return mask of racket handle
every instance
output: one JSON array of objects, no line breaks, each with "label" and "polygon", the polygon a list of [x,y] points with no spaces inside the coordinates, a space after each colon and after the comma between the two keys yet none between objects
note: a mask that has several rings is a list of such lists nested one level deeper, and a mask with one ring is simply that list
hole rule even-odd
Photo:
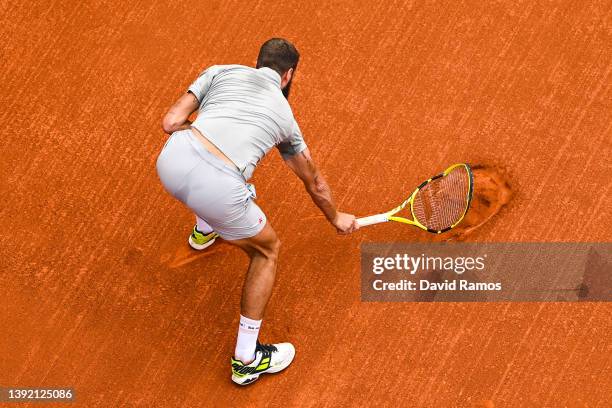
[{"label": "racket handle", "polygon": [[378,215],[367,216],[369,217],[358,218],[356,221],[359,225],[360,227],[381,223],[386,222],[388,221],[387,214],[376,214]]}]

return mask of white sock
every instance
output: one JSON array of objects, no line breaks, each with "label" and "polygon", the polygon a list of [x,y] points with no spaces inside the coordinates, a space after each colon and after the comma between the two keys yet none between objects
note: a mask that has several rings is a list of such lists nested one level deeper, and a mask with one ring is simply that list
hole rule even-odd
[{"label": "white sock", "polygon": [[255,358],[255,352],[258,335],[262,320],[253,320],[240,315],[240,320],[235,352],[235,358],[245,363],[248,362],[252,362]]},{"label": "white sock", "polygon": [[202,219],[198,216],[196,214],[196,223],[198,231],[199,231],[204,234],[208,234],[212,232],[213,228]]}]

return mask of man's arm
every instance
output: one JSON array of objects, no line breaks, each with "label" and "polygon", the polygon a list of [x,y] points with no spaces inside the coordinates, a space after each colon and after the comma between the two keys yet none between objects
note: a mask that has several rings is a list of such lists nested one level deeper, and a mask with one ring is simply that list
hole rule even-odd
[{"label": "man's arm", "polygon": [[191,114],[197,110],[200,104],[198,100],[193,93],[189,92],[182,96],[170,109],[163,118],[162,127],[165,133],[170,134],[176,131],[186,129],[190,127],[191,123],[188,119]]},{"label": "man's arm", "polygon": [[338,232],[348,234],[359,228],[353,215],[348,214],[337,211],[329,186],[317,168],[312,159],[309,151],[307,148],[301,152],[286,158],[285,162],[291,169],[303,182],[306,190],[309,194],[314,202],[321,210],[329,221],[337,228]]}]

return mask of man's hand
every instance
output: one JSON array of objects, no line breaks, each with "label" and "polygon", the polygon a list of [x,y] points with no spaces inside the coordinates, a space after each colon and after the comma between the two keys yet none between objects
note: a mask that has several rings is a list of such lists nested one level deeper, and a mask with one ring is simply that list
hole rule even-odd
[{"label": "man's hand", "polygon": [[188,118],[199,106],[199,102],[195,96],[191,93],[186,93],[173,105],[163,118],[162,127],[165,133],[170,134],[176,131],[187,129],[192,125]]},{"label": "man's hand", "polygon": [[357,224],[355,216],[347,213],[337,212],[336,216],[332,223],[336,228],[339,234],[349,234],[359,229],[359,225]]}]

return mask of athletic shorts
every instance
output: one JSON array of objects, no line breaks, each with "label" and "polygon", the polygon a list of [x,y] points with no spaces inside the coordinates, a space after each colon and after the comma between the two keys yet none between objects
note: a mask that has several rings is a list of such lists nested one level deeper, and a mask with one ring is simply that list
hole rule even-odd
[{"label": "athletic shorts", "polygon": [[241,173],[208,151],[189,129],[175,132],[168,139],[157,160],[157,173],[165,189],[173,196],[182,202],[213,228],[224,240],[234,240],[253,237],[262,230],[266,222],[266,216],[253,200],[255,196]]}]

